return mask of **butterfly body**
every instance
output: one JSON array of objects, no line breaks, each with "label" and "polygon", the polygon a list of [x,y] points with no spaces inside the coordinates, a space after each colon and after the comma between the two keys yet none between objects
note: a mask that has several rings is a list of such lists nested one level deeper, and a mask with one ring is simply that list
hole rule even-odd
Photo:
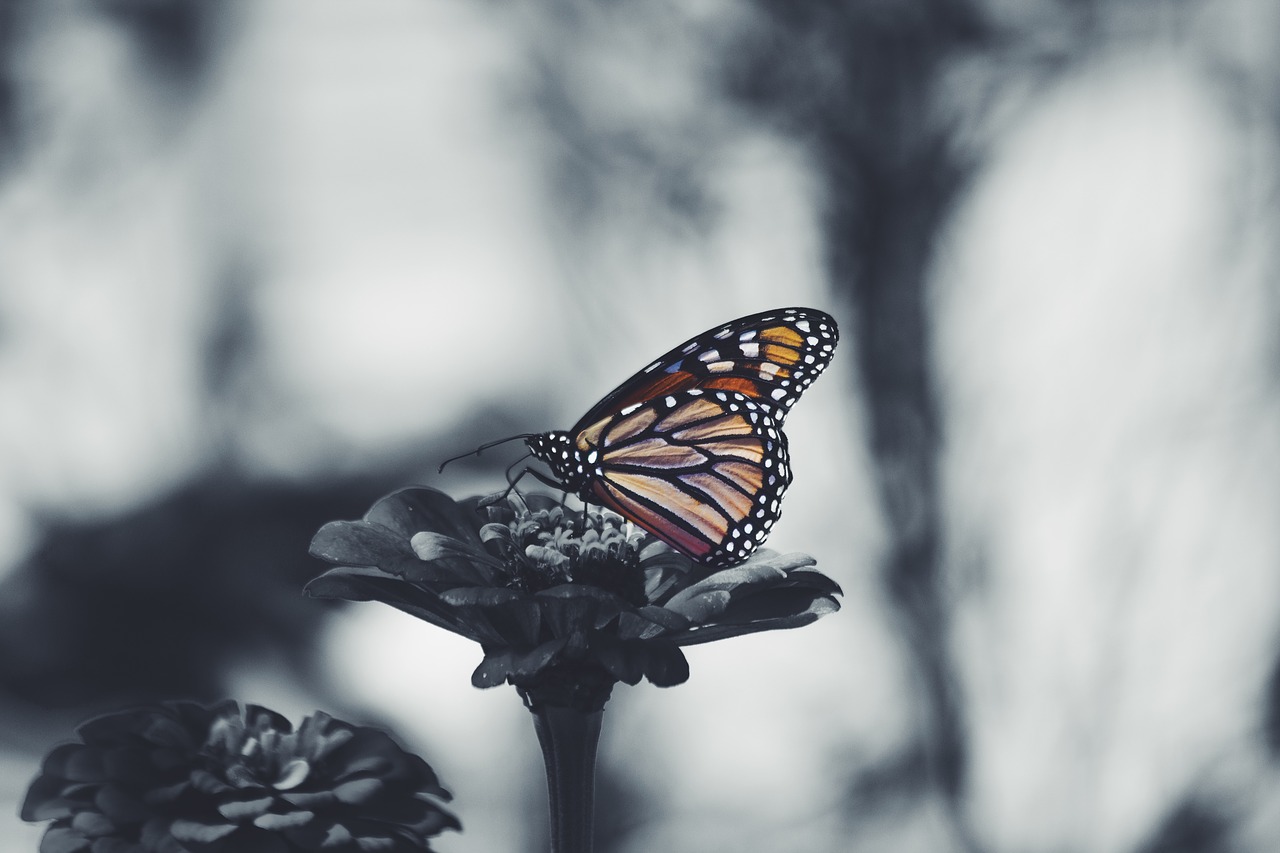
[{"label": "butterfly body", "polygon": [[762,543],[779,516],[782,496],[792,479],[787,441],[781,427],[790,407],[830,362],[839,333],[832,317],[814,309],[789,308],[748,316],[710,330],[682,344],[634,375],[593,407],[573,428],[532,435],[525,441],[533,455],[548,465],[555,481],[587,502],[611,508],[697,561],[712,567],[741,563]]}]

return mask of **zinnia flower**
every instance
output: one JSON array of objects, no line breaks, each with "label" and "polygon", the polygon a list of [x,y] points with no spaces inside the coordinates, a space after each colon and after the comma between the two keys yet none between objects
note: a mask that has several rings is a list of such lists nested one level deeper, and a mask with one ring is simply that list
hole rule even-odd
[{"label": "zinnia flower", "polygon": [[417,486],[396,492],[375,503],[363,520],[330,522],[313,537],[311,554],[337,566],[311,582],[306,589],[311,596],[383,602],[480,643],[485,656],[471,678],[477,688],[513,683],[531,705],[545,703],[588,711],[601,709],[614,682],[637,683],[642,677],[659,686],[679,685],[690,674],[681,647],[753,632],[804,625],[838,609],[839,586],[812,567],[816,561],[806,555],[759,551],[743,564],[716,571],[702,567],[610,511],[572,511],[545,495],[517,495],[485,508],[477,498],[456,502],[439,491]]},{"label": "zinnia flower", "polygon": [[41,853],[293,853],[297,851],[430,851],[429,838],[446,829],[460,829],[458,820],[438,803],[450,799],[427,762],[401,749],[384,731],[348,724],[319,712],[306,718],[295,732],[288,720],[265,708],[226,702],[210,707],[188,702],[168,702],[101,716],[78,727],[79,741],[53,748],[28,792],[21,815],[27,821],[54,820],[42,839]]}]

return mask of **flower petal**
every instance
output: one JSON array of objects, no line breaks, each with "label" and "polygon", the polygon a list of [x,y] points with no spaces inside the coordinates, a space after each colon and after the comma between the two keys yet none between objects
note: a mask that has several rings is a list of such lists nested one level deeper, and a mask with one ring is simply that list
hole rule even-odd
[{"label": "flower petal", "polygon": [[660,564],[675,566],[680,565],[687,569],[692,563],[688,558],[675,551],[663,542],[655,538],[642,548],[638,556],[640,564],[645,567]]},{"label": "flower petal", "polygon": [[203,793],[218,794],[232,790],[231,786],[227,784],[215,774],[205,769],[198,767],[191,772],[189,778],[190,786]]},{"label": "flower petal", "polygon": [[167,702],[158,706],[159,713],[150,712],[146,713],[131,709],[105,714],[88,720],[77,727],[76,733],[86,745],[118,745],[121,735],[126,732],[134,736],[141,734],[153,743],[190,750],[195,746],[190,735],[190,723],[200,730],[211,716],[211,710],[190,702]]},{"label": "flower petal", "polygon": [[409,546],[408,538],[385,526],[364,521],[333,521],[322,526],[313,537],[309,549],[310,555],[334,564],[347,564],[359,566],[381,566],[385,568],[401,561],[418,559]]},{"label": "flower petal", "polygon": [[568,643],[568,637],[558,637],[542,644],[532,650],[523,652],[510,648],[502,648],[491,653],[487,652],[485,658],[472,674],[472,685],[478,688],[486,688],[500,685],[510,677],[517,676],[530,677],[553,662]]},{"label": "flower petal", "polygon": [[262,829],[275,832],[285,830],[295,829],[308,825],[316,816],[314,812],[302,810],[280,814],[263,814],[254,819],[253,824]]},{"label": "flower petal", "polygon": [[269,731],[289,734],[293,730],[292,723],[284,716],[272,710],[256,704],[246,704],[242,717],[237,708],[233,708],[221,715],[230,723],[238,725],[243,718],[243,726],[250,731],[259,732]]},{"label": "flower petal", "polygon": [[63,780],[49,775],[42,775],[35,780],[28,790],[20,812],[21,818],[25,821],[34,822],[71,817],[72,811],[66,799],[61,796],[63,789]]},{"label": "flower petal", "polygon": [[282,768],[279,778],[270,786],[277,791],[285,791],[293,789],[300,785],[307,779],[311,772],[311,763],[304,759],[293,759]]},{"label": "flower petal", "polygon": [[560,595],[552,594],[563,586],[544,591],[537,596],[543,612],[543,622],[555,637],[581,637],[591,629],[603,626],[615,618],[621,609],[615,597],[601,590],[579,586],[570,588],[569,594]]},{"label": "flower petal", "polygon": [[731,592],[721,589],[713,589],[689,595],[681,594],[677,602],[675,598],[665,606],[669,609],[682,616],[695,625],[707,622],[723,612],[731,600]]},{"label": "flower petal", "polygon": [[631,685],[637,684],[642,677],[644,669],[641,658],[645,651],[643,644],[623,642],[603,634],[592,646],[593,657],[618,681]]},{"label": "flower petal", "polygon": [[479,562],[489,564],[495,569],[501,569],[501,562],[484,550],[479,543],[467,542],[435,532],[424,530],[413,535],[409,540],[413,551],[420,560],[429,562],[459,559]]},{"label": "flower petal", "polygon": [[646,640],[668,633],[681,631],[689,627],[689,621],[678,613],[658,607],[646,607],[636,611],[623,611],[618,616],[616,631],[619,638],[623,640]]},{"label": "flower petal", "polygon": [[481,643],[484,638],[453,608],[431,592],[401,579],[387,575],[375,569],[346,567],[332,569],[308,583],[304,590],[307,595],[316,598],[332,598],[353,601],[380,601],[436,625]]},{"label": "flower petal", "polygon": [[668,608],[678,608],[679,604],[686,599],[714,590],[736,591],[739,587],[775,583],[784,580],[787,576],[785,571],[765,563],[749,562],[718,571],[682,590],[665,603]]},{"label": "flower petal", "polygon": [[683,653],[677,646],[664,643],[649,643],[643,661],[645,677],[656,686],[661,687],[675,686],[686,681],[689,676],[688,662]]},{"label": "flower petal", "polygon": [[40,842],[39,853],[80,853],[89,849],[91,843],[88,839],[66,826],[52,826],[45,833]]},{"label": "flower petal", "polygon": [[474,512],[474,502],[456,502],[445,493],[428,487],[409,487],[395,492],[378,501],[365,516],[366,520],[383,525],[399,533],[406,538],[420,531],[433,531],[466,542],[480,544],[476,529],[479,515]]},{"label": "flower petal", "polygon": [[273,803],[273,797],[268,796],[245,800],[231,800],[219,804],[217,810],[221,815],[231,821],[239,823],[265,814]]},{"label": "flower petal", "polygon": [[479,531],[479,537],[483,543],[498,542],[504,543],[508,546],[514,547],[512,535],[510,526],[505,523],[493,522],[483,524]]},{"label": "flower petal", "polygon": [[563,583],[540,591],[536,594],[536,598],[545,599],[553,598],[560,599],[594,599],[601,603],[616,605],[621,601],[616,594],[596,586],[578,583]]},{"label": "flower petal", "polygon": [[[455,543],[447,554],[444,547],[427,553],[434,555],[430,563],[419,557],[412,544],[412,535],[403,535],[383,526],[366,521],[336,521],[324,525],[313,537],[310,554],[333,564],[352,567],[377,568],[390,575],[428,584],[480,583],[489,581],[499,565],[473,538],[462,540],[436,533],[427,533],[428,540],[438,535],[442,541]],[[467,548],[476,548],[476,553],[469,552]]]},{"label": "flower petal", "polygon": [[789,572],[802,567],[812,566],[816,564],[816,559],[810,555],[800,552],[793,552],[785,554],[781,554],[770,549],[760,549],[749,562],[768,565]]},{"label": "flower petal", "polygon": [[104,755],[104,767],[109,778],[124,783],[135,783],[140,784],[150,780],[153,772],[151,764],[140,754],[136,750],[125,747],[108,748]]},{"label": "flower petal", "polygon": [[93,844],[92,853],[149,853],[141,845],[121,838],[97,838]]},{"label": "flower petal", "polygon": [[816,570],[804,568],[788,572],[786,586],[799,586],[829,595],[842,595],[843,591],[835,580]]},{"label": "flower petal", "polygon": [[831,596],[814,594],[809,591],[783,588],[773,590],[735,602],[712,624],[691,627],[687,632],[674,636],[672,640],[681,646],[697,644],[755,632],[799,627],[810,623],[825,615],[839,610],[840,604]]},{"label": "flower petal", "polygon": [[119,785],[108,783],[101,788],[94,797],[95,806],[105,815],[118,824],[139,824],[150,814],[144,803],[134,794]]},{"label": "flower petal", "polygon": [[236,824],[222,823],[210,824],[188,819],[178,819],[173,821],[170,831],[174,838],[181,842],[188,842],[209,844],[229,835],[237,829]]},{"label": "flower petal", "polygon": [[325,759],[333,752],[351,741],[358,735],[350,725],[334,718],[324,712],[319,711],[303,720],[298,729],[299,754],[307,756],[313,763]]},{"label": "flower petal", "polygon": [[511,670],[511,662],[517,652],[511,649],[500,649],[491,653],[487,653],[482,661],[473,672],[471,680],[473,686],[482,689],[493,687],[503,684]]},{"label": "flower petal", "polygon": [[446,815],[456,823],[456,818],[436,802],[423,798],[418,799],[382,797],[365,804],[360,811],[361,817],[371,825],[375,823],[388,824],[398,824],[406,826],[418,826],[437,823],[439,815]]},{"label": "flower petal", "polygon": [[83,811],[74,815],[71,821],[71,827],[84,836],[97,837],[115,834],[120,829],[117,825],[105,816],[91,811]]},{"label": "flower petal", "polygon": [[172,837],[170,830],[171,820],[157,817],[149,820],[144,824],[140,833],[140,839],[146,850],[166,853],[185,853],[185,849]]},{"label": "flower petal", "polygon": [[309,792],[290,791],[281,793],[280,798],[284,801],[299,808],[309,810],[326,807],[335,800],[333,792],[328,790]]},{"label": "flower petal", "polygon": [[66,753],[62,765],[62,777],[68,781],[79,782],[97,782],[105,779],[104,750],[93,747],[76,745],[76,749]]},{"label": "flower petal", "polygon": [[332,790],[338,800],[344,803],[357,805],[365,803],[382,791],[384,784],[381,780],[373,778],[356,779],[340,784]]},{"label": "flower petal", "polygon": [[147,791],[143,796],[144,802],[152,806],[169,804],[174,802],[193,787],[188,779],[170,785],[163,785]]},{"label": "flower petal", "polygon": [[541,638],[542,614],[538,602],[526,597],[520,597],[515,599],[484,608],[482,615],[486,622],[502,640],[504,644],[519,648],[528,648],[537,644]]},{"label": "flower petal", "polygon": [[524,597],[521,593],[515,590],[506,588],[484,586],[486,587],[466,587],[456,588],[444,591],[439,594],[439,599],[450,606],[459,607],[467,606],[474,607],[486,607],[518,600]]}]

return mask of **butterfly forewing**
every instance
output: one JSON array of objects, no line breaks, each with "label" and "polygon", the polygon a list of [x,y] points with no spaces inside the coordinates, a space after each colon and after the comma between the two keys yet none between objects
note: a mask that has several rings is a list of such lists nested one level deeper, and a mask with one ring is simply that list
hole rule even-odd
[{"label": "butterfly forewing", "polygon": [[786,443],[769,406],[738,392],[691,389],[644,402],[616,416],[591,425],[578,436],[579,451],[598,450],[597,474],[590,487],[595,500],[625,516],[694,559],[712,566],[740,563],[759,546],[778,517],[782,495],[790,481]]},{"label": "butterfly forewing", "polygon": [[737,393],[773,408],[773,417],[779,427],[797,398],[829,364],[839,337],[836,323],[827,313],[807,308],[784,308],[743,317],[710,330],[679,345],[630,378],[590,410],[570,432],[575,435],[636,405],[692,389]]}]

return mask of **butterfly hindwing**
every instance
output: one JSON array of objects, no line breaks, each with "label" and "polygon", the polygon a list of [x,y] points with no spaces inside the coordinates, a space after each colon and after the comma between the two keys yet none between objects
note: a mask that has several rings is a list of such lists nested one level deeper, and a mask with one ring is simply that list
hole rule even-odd
[{"label": "butterfly hindwing", "polygon": [[628,379],[593,407],[570,432],[575,435],[631,406],[691,389],[734,392],[771,407],[779,427],[797,398],[829,364],[839,337],[836,323],[827,313],[807,308],[786,308],[753,314],[716,327],[679,345]]},{"label": "butterfly hindwing", "polygon": [[[695,387],[629,406],[594,430],[597,472],[589,488],[594,498],[700,562],[713,566],[734,564],[748,557],[762,542],[779,515],[782,495],[791,479],[786,441],[769,405],[734,391],[705,391]],[[579,450],[588,449],[580,434]]]}]

